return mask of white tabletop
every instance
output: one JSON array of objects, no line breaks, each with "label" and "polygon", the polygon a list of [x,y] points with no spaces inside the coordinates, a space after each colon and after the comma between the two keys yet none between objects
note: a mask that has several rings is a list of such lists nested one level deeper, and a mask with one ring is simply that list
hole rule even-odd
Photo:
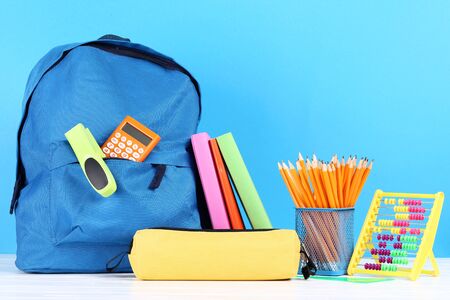
[{"label": "white tabletop", "polygon": [[442,275],[438,277],[423,276],[416,281],[411,281],[399,278],[392,281],[364,284],[313,279],[301,280],[258,282],[254,281],[250,282],[178,281],[139,281],[131,274],[64,274],[60,275],[52,274],[26,274],[14,268],[14,255],[0,255],[0,299],[75,299],[79,300],[96,299],[105,299],[109,300],[118,299],[209,299],[312,299],[375,299],[379,300],[388,299],[450,299],[450,258],[437,260]]}]

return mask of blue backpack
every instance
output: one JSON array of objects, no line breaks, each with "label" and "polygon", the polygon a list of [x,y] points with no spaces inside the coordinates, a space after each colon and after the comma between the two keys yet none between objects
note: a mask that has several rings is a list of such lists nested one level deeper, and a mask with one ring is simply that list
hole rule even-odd
[{"label": "blue backpack", "polygon": [[[112,257],[129,249],[131,240],[136,230],[155,227],[202,228],[197,203],[196,174],[189,137],[196,132],[200,116],[200,93],[198,84],[188,71],[171,59],[151,49],[114,35],[107,35],[95,41],[66,45],[55,48],[40,60],[31,73],[26,87],[23,104],[24,113],[18,132],[18,158],[16,183],[10,213],[16,212],[17,254],[16,267],[27,272],[53,273],[66,272],[105,272],[107,263]],[[117,184],[117,191],[108,198],[104,198],[95,192],[88,183],[64,134],[78,123],[82,123],[91,131],[100,146],[127,115],[130,115],[161,136],[161,141],[143,163],[117,159],[107,159],[106,163],[114,176]],[[126,258],[116,270],[120,272],[132,271]]]}]

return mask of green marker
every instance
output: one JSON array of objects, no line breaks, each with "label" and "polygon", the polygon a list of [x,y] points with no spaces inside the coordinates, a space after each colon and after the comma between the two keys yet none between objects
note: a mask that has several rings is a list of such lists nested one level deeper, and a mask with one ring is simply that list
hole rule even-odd
[{"label": "green marker", "polygon": [[89,129],[85,128],[83,124],[79,123],[71,129],[65,133],[65,135],[75,154],[85,175],[93,189],[104,197],[110,197],[116,190],[117,186],[114,177],[103,159],[107,156],[103,153]]}]

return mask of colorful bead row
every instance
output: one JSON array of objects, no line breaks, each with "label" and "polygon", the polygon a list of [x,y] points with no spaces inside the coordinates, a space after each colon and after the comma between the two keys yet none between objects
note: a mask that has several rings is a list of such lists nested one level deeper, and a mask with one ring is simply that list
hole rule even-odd
[{"label": "colorful bead row", "polygon": [[378,240],[389,241],[393,241],[394,239],[394,235],[384,234],[378,234],[377,237]]},{"label": "colorful bead row", "polygon": [[393,223],[394,225],[394,220],[390,220],[380,219],[378,222],[380,226],[394,226]]},{"label": "colorful bead row", "polygon": [[365,269],[368,270],[381,270],[381,264],[371,263],[365,263],[364,266]]},{"label": "colorful bead row", "polygon": [[406,242],[411,242],[416,243],[418,239],[416,236],[399,235],[397,237],[397,241]]},{"label": "colorful bead row", "polygon": [[395,216],[396,219],[401,220],[424,220],[424,218],[425,218],[423,214],[410,214],[396,213]]},{"label": "colorful bead row", "polygon": [[402,234],[402,235],[407,233],[407,229],[405,228],[391,228],[391,230],[390,230],[392,234]]},{"label": "colorful bead row", "polygon": [[387,243],[385,242],[380,241],[378,244],[379,248],[386,248],[387,247]]},{"label": "colorful bead row", "polygon": [[369,263],[365,263],[363,267],[367,270],[386,271],[390,271],[394,272],[397,271],[397,266],[388,264],[383,264]]},{"label": "colorful bead row", "polygon": [[373,255],[390,256],[391,254],[391,250],[387,249],[380,249],[372,248],[370,251],[371,254]]},{"label": "colorful bead row", "polygon": [[408,212],[417,213],[425,213],[426,209],[423,207],[417,207],[411,206],[407,206],[408,208]]},{"label": "colorful bead row", "polygon": [[409,212],[409,208],[412,208],[409,206],[394,206],[393,210],[395,211],[393,212]]},{"label": "colorful bead row", "polygon": [[392,264],[393,262],[393,257],[380,256],[378,259],[379,262],[382,263],[387,263]]},{"label": "colorful bead row", "polygon": [[404,245],[400,242],[396,242],[398,243],[394,243],[393,246],[394,249],[402,249],[402,245]]},{"label": "colorful bead row", "polygon": [[411,228],[410,230],[410,234],[413,234],[420,235],[421,231],[419,228]]},{"label": "colorful bead row", "polygon": [[424,214],[410,214],[409,217],[410,220],[424,220],[425,218]]},{"label": "colorful bead row", "polygon": [[394,198],[385,198],[384,200],[384,204],[387,205],[395,205],[396,203],[396,199]]},{"label": "colorful bead row", "polygon": [[409,227],[410,225],[411,224],[407,221],[401,220],[394,220],[393,222],[393,226],[398,227]]},{"label": "colorful bead row", "polygon": [[407,265],[409,262],[408,258],[396,257],[395,256],[392,260],[392,263],[395,264]]},{"label": "colorful bead row", "polygon": [[402,245],[402,249],[407,250],[413,250],[413,251],[417,250],[417,244],[409,243],[403,243]]},{"label": "colorful bead row", "polygon": [[397,257],[404,257],[408,255],[407,251],[405,250],[392,250],[391,253],[392,256]]},{"label": "colorful bead row", "polygon": [[404,205],[416,206],[420,206],[422,205],[422,201],[420,200],[409,199],[403,200],[405,199],[399,199],[399,204]]},{"label": "colorful bead row", "polygon": [[384,271],[389,271],[396,272],[397,270],[397,266],[393,265],[383,264],[381,266],[381,270]]}]

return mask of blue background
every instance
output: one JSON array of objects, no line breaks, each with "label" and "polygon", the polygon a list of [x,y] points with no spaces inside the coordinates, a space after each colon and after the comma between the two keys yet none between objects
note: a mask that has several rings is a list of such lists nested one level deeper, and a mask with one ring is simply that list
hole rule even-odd
[{"label": "blue background", "polygon": [[[15,249],[14,218],[7,214],[15,173],[16,132],[21,114],[21,99],[28,74],[39,58],[56,45],[93,39],[109,32],[128,37],[173,57],[193,73],[200,82],[203,94],[203,116],[200,128],[214,136],[229,131],[233,132],[274,225],[278,227],[294,227],[293,205],[277,169],[277,160],[295,160],[298,151],[310,155],[314,152],[327,161],[332,154],[367,156],[377,161],[357,205],[355,233],[357,235],[375,190],[433,193],[439,191],[450,193],[450,117],[450,1],[380,1],[82,1],[61,2],[47,1],[2,1],[0,13],[1,42],[0,53],[0,97],[1,101],[0,134],[3,144],[0,150],[1,179],[0,184],[0,253],[13,253]],[[439,256],[449,256],[450,210],[445,204],[435,244],[435,253]]]}]

